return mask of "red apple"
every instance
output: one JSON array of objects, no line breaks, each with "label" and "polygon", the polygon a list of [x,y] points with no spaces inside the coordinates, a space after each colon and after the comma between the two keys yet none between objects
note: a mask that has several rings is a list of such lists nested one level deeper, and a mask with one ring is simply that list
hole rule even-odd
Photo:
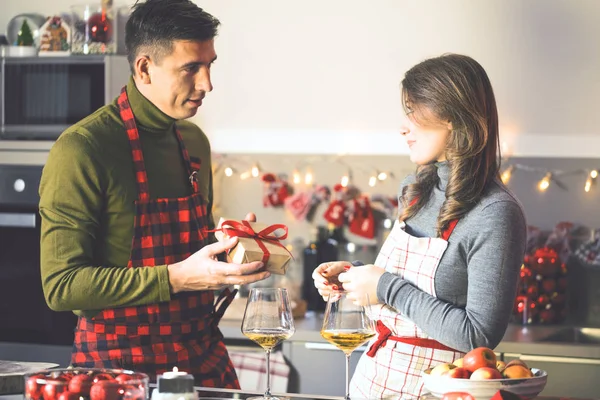
[{"label": "red apple", "polygon": [[468,393],[464,392],[448,392],[443,395],[442,400],[476,400],[473,396]]},{"label": "red apple", "polygon": [[507,366],[502,373],[503,377],[510,379],[527,378],[533,377],[533,374],[530,369],[522,365],[515,364]]},{"label": "red apple", "polygon": [[57,400],[59,394],[67,390],[67,385],[66,381],[59,379],[47,379],[44,388],[43,392],[43,396],[44,400]]},{"label": "red apple", "polygon": [[471,374],[466,368],[461,367],[457,367],[449,370],[443,373],[442,372],[442,376],[447,376],[453,378],[465,379],[469,379],[469,378]]},{"label": "red apple", "polygon": [[496,398],[504,400],[523,400],[523,397],[520,396],[512,392],[505,390],[501,389],[494,395],[493,399],[497,399]]},{"label": "red apple", "polygon": [[483,380],[496,379],[500,379],[502,378],[502,374],[494,367],[495,368],[489,367],[481,367],[476,370],[471,374],[470,379],[473,380]]},{"label": "red apple", "polygon": [[463,367],[472,373],[476,370],[483,367],[496,368],[496,356],[493,350],[486,347],[478,347],[468,352],[463,358]]},{"label": "red apple", "polygon": [[93,383],[93,378],[91,375],[83,374],[78,374],[73,377],[69,382],[68,388],[70,392],[78,393],[83,396],[89,396],[90,390]]},{"label": "red apple", "polygon": [[430,375],[435,376],[440,376],[444,373],[457,367],[453,364],[451,363],[443,363],[436,366],[430,371]]},{"label": "red apple", "polygon": [[505,364],[505,368],[506,368],[512,365],[521,365],[527,368],[529,367],[527,365],[523,360],[519,359],[514,359]]}]

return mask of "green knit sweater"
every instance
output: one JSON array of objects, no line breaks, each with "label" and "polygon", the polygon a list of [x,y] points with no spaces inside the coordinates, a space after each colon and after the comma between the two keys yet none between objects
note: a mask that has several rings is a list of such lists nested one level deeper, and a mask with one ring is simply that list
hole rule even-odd
[{"label": "green knit sweater", "polygon": [[[103,309],[163,302],[171,299],[167,267],[163,265],[150,268],[125,268],[130,256],[135,210],[134,203],[138,196],[130,144],[115,100],[66,130],[53,145],[43,172],[40,186],[41,244],[41,274],[44,293],[49,307],[57,311],[73,310],[77,315],[93,316]],[[174,120],[162,112],[138,91],[131,78],[127,86],[130,104],[138,126],[149,184],[150,198],[175,198],[189,195],[191,191],[187,173],[173,128]],[[210,145],[206,136],[196,125],[186,121],[177,121],[177,125],[191,158],[201,159],[201,169],[197,175],[201,193],[209,203],[207,208],[212,226],[212,181]]]}]

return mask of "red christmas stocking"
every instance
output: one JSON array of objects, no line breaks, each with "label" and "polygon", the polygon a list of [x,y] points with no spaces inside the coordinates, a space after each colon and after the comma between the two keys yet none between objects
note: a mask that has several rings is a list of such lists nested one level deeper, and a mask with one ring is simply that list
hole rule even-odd
[{"label": "red christmas stocking", "polygon": [[374,218],[369,200],[366,196],[361,196],[353,200],[354,204],[354,214],[349,226],[349,231],[354,234],[363,237],[370,239],[374,238],[375,233],[374,226]]},{"label": "red christmas stocking", "polygon": [[331,223],[336,227],[341,227],[344,222],[344,216],[346,208],[343,198],[344,194],[344,188],[341,184],[334,185],[334,192],[332,196],[332,200],[324,214],[324,219]]},{"label": "red christmas stocking", "polygon": [[290,194],[290,190],[288,185],[286,181],[281,180],[271,173],[265,173],[262,177],[264,187],[263,196],[263,207],[278,207],[283,205],[285,200]]}]

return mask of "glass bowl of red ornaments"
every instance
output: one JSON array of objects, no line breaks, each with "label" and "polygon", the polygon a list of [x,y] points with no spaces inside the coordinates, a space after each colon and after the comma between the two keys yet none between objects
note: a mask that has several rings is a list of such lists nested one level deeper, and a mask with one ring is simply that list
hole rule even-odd
[{"label": "glass bowl of red ornaments", "polygon": [[537,248],[532,254],[526,255],[520,271],[520,276],[513,314],[515,321],[524,324],[557,324],[565,322],[568,316],[567,297],[568,281],[566,265],[562,262],[554,249],[547,247]]},{"label": "glass bowl of red ornaments", "polygon": [[127,370],[87,368],[66,368],[62,369],[54,369],[41,371],[26,375],[24,381],[24,399],[29,400],[78,400],[82,399],[97,400],[146,400],[149,396],[149,377],[145,374]]}]

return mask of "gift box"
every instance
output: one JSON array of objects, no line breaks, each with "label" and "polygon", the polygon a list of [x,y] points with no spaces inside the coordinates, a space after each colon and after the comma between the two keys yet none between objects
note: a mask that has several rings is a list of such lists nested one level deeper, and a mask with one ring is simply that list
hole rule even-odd
[{"label": "gift box", "polygon": [[284,275],[286,272],[292,258],[291,254],[281,241],[287,238],[287,226],[280,224],[270,225],[242,220],[230,220],[221,218],[215,231],[216,238],[220,241],[227,240],[229,237],[238,236],[238,242],[236,246],[229,250],[227,257],[228,262],[242,264],[257,261],[262,261],[265,265],[266,270],[274,274]]}]

